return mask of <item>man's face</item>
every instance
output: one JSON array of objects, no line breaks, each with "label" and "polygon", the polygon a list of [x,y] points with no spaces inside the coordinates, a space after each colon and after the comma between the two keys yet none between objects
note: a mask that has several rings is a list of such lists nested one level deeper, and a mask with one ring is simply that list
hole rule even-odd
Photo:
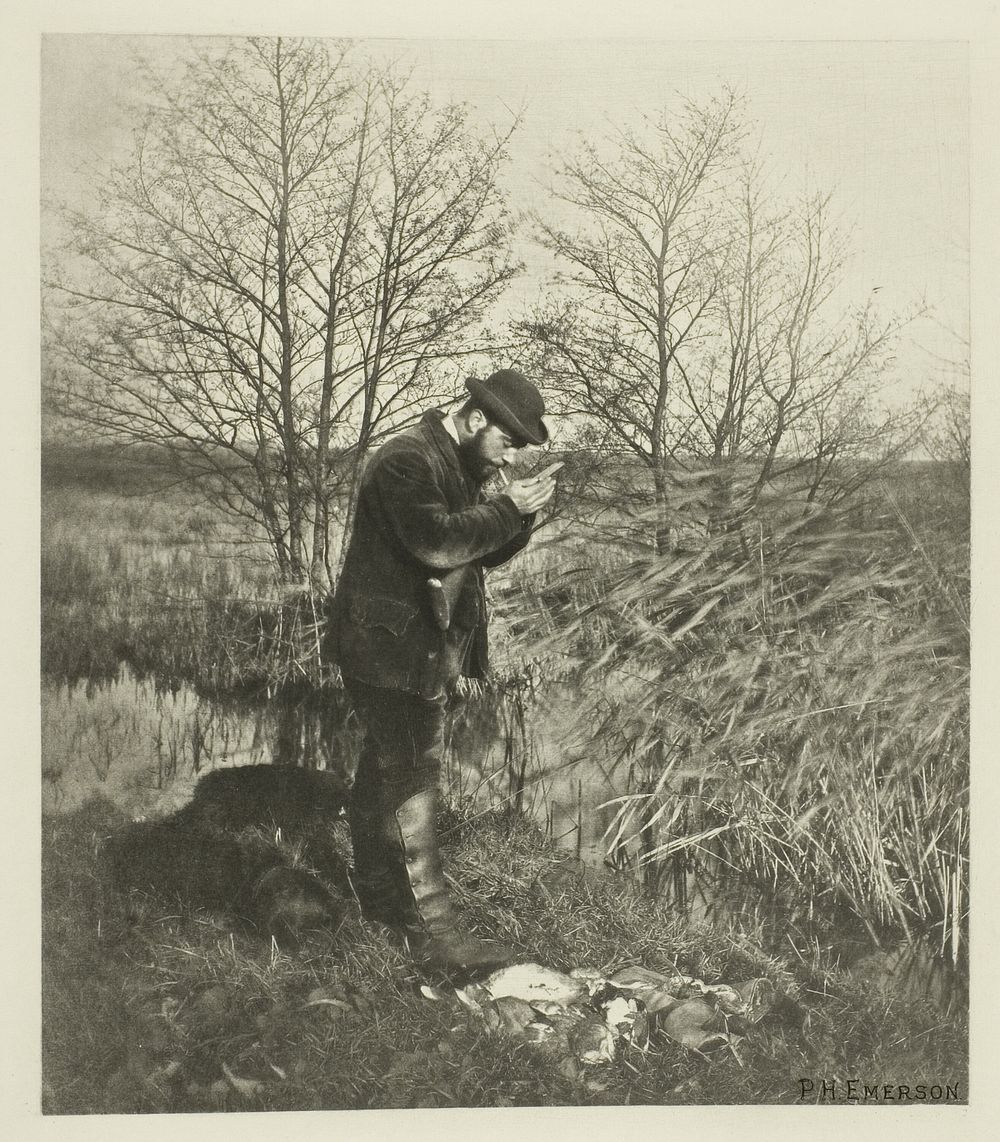
[{"label": "man's face", "polygon": [[499,471],[512,463],[517,454],[519,447],[506,431],[497,424],[487,423],[476,431],[474,435],[460,445],[460,450],[468,470],[480,483],[484,483]]}]

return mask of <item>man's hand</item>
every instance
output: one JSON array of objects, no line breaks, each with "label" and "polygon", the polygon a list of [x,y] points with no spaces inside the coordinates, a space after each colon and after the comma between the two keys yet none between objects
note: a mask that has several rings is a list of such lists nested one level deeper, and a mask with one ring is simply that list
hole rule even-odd
[{"label": "man's hand", "polygon": [[544,473],[539,476],[510,482],[502,491],[513,501],[521,515],[529,515],[537,511],[547,503],[552,496],[555,488],[554,474],[550,475]]}]

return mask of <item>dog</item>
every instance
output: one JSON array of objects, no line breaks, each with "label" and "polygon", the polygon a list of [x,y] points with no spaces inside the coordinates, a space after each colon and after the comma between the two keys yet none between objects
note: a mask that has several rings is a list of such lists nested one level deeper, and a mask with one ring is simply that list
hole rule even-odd
[{"label": "dog", "polygon": [[328,825],[343,816],[349,797],[349,786],[345,780],[329,772],[292,766],[262,764],[221,768],[210,771],[200,778],[194,789],[192,799],[173,814],[171,821],[180,826],[214,833],[224,831],[237,832],[252,825],[290,833]]},{"label": "dog", "polygon": [[347,906],[343,898],[334,895],[319,879],[303,869],[282,865],[276,865],[267,870],[257,881],[253,888],[254,914],[257,927],[283,947],[297,947],[305,932],[327,930],[335,934],[346,914]]},{"label": "dog", "polygon": [[[345,864],[329,826],[343,815],[348,793],[347,783],[330,773],[285,766],[255,765],[215,769],[199,779],[190,802],[160,822],[135,822],[109,837],[102,848],[102,863],[106,881],[118,892],[140,891],[187,908],[229,913],[284,946],[297,946],[301,934],[312,929],[338,929],[347,909],[344,898],[351,892]],[[294,867],[264,834],[280,831],[284,835],[301,834],[307,859],[322,870],[332,887],[306,869]]]},{"label": "dog", "polygon": [[121,893],[137,890],[163,901],[194,909],[229,912],[248,918],[253,908],[252,886],[265,870],[263,863],[251,857],[235,839],[193,832],[169,822],[144,822],[132,822],[105,839],[101,851],[101,869],[104,881]]},{"label": "dog", "polygon": [[169,822],[134,822],[106,838],[100,854],[104,883],[122,897],[138,890],[168,906],[188,910],[204,910],[231,915],[240,926],[252,927],[261,935],[274,938],[281,947],[295,948],[306,931],[338,929],[348,908],[344,899],[309,871],[289,865],[278,850],[248,845],[230,837],[216,837]]}]

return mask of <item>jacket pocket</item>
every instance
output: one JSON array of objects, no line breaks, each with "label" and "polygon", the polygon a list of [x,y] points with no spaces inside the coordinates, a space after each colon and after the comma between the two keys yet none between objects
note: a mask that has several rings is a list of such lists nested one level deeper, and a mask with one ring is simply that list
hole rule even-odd
[{"label": "jacket pocket", "polygon": [[403,635],[417,614],[417,608],[409,603],[386,596],[356,596],[351,599],[348,611],[350,620],[357,625],[373,631],[380,629],[398,637]]}]

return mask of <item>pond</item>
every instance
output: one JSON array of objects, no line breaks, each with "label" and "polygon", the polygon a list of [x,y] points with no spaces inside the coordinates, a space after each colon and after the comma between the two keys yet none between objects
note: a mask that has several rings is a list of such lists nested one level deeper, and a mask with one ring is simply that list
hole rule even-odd
[{"label": "pond", "polygon": [[[352,774],[360,737],[342,692],[280,700],[212,700],[185,686],[165,689],[123,667],[108,684],[42,682],[42,813],[72,812],[98,792],[130,818],[155,818],[169,814],[189,800],[200,774],[215,767],[266,763],[300,765]],[[466,800],[478,812],[509,803],[533,818],[562,850],[593,866],[609,864],[627,872],[628,851],[623,849],[612,863],[607,856],[607,837],[626,778],[615,758],[593,754],[593,735],[578,723],[570,696],[553,683],[541,694],[517,686],[503,693],[472,693],[449,712],[443,775],[453,796]],[[921,943],[881,948],[862,927],[832,922],[806,906],[790,908],[732,876],[720,876],[703,866],[656,878],[655,888],[692,919],[734,924],[751,935],[766,951],[805,958],[823,941],[831,960],[870,979],[930,998],[944,1010],[965,1000],[963,982]]]},{"label": "pond", "polygon": [[[132,818],[168,815],[190,798],[194,785],[205,770],[224,766],[271,763],[326,769],[350,776],[356,764],[359,732],[340,691],[293,699],[219,701],[202,697],[186,685],[164,690],[154,680],[138,678],[123,664],[116,678],[106,683],[42,683],[42,751],[43,813],[59,813],[75,809],[97,791]],[[596,807],[616,794],[612,773],[595,766],[580,767],[580,748],[573,750],[573,727],[551,703],[543,730],[532,726],[519,700],[511,702],[473,694],[449,713],[443,776],[454,796],[471,800],[484,811],[508,802],[529,813],[564,848],[592,864],[604,858],[603,834],[612,813]]]}]

